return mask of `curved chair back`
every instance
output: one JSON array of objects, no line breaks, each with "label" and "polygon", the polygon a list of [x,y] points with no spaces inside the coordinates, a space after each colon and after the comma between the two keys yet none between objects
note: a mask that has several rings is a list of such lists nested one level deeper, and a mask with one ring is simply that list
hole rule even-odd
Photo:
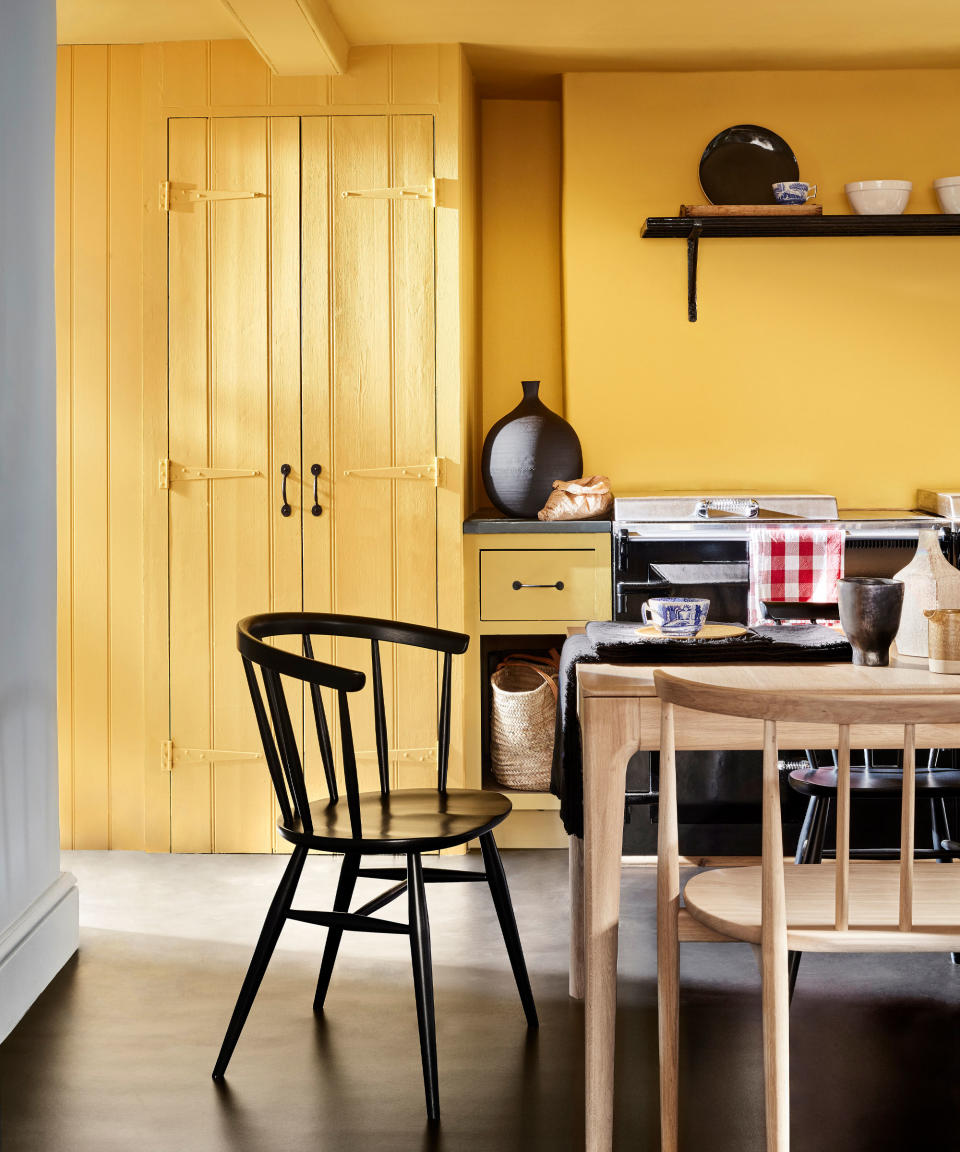
[{"label": "curved chair back", "polygon": [[[873,688],[868,692],[833,689],[828,676],[811,667],[811,690],[802,692],[746,687],[722,682],[735,673],[706,669],[694,675],[679,675],[659,670],[653,672],[656,689],[661,705],[661,820],[675,821],[675,748],[674,707],[763,721],[763,867],[765,887],[782,899],[783,875],[777,728],[778,721],[830,725],[838,727],[838,747],[835,930],[849,929],[850,771],[850,727],[861,723],[903,726],[903,769],[899,891],[899,931],[910,932],[913,920],[916,729],[918,724],[960,724],[960,690],[945,684],[942,692],[892,683],[887,689]],[[675,832],[665,841],[676,842]]]},{"label": "curved chair back", "polygon": [[946,685],[944,691],[935,693],[926,688],[892,687],[886,690],[872,689],[868,692],[830,690],[829,686],[817,687],[815,680],[818,671],[811,665],[811,691],[803,692],[748,687],[712,682],[706,669],[703,678],[677,675],[657,669],[654,674],[658,697],[662,700],[699,711],[755,719],[818,724],[885,724],[960,723],[960,684],[955,692]]},{"label": "curved chair back", "polygon": [[[348,697],[366,686],[365,673],[314,659],[312,637],[324,636],[368,640],[371,646],[373,708],[380,791],[385,796],[390,790],[388,738],[380,646],[383,642],[427,649],[443,655],[438,724],[438,791],[446,792],[450,736],[452,655],[465,653],[470,639],[464,634],[412,624],[370,618],[310,612],[260,613],[241,620],[237,627],[237,645],[241,655],[267,764],[284,823],[290,825],[297,819],[306,833],[314,832],[300,752],[297,745],[282,680],[283,676],[309,686],[320,755],[330,803],[340,802],[340,792],[322,692],[323,687],[336,693],[340,735],[344,790],[354,838],[362,838],[357,768]],[[279,637],[298,637],[303,655],[266,643]],[[266,706],[260,688],[260,678],[266,695]]]}]

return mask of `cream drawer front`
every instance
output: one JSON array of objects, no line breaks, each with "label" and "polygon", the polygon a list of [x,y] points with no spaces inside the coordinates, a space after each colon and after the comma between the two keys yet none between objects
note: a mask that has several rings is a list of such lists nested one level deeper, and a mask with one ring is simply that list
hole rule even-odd
[{"label": "cream drawer front", "polygon": [[607,611],[598,607],[598,589],[606,585],[606,572],[598,570],[599,557],[594,549],[567,549],[505,550],[498,549],[480,551],[480,620],[550,620],[581,621],[606,616]]}]

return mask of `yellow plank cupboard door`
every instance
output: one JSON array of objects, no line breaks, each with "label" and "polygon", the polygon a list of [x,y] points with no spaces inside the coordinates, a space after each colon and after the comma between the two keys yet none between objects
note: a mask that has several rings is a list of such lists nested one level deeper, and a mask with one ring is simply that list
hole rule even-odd
[{"label": "yellow plank cupboard door", "polygon": [[[434,169],[433,116],[183,118],[169,122],[169,459],[165,472],[169,500],[171,848],[175,851],[277,851],[276,814],[235,642],[236,620],[254,611],[301,608],[437,623],[436,369],[434,208],[429,199],[396,197],[390,189],[430,186]],[[434,784],[436,771],[437,663],[433,655],[415,650],[385,654],[384,676],[395,785]],[[364,787],[376,788],[375,738],[368,699],[352,708]],[[368,644],[318,641],[315,655],[370,672]],[[313,731],[304,743],[310,796],[324,794]],[[302,697],[289,701],[296,726],[303,724]]]},{"label": "yellow plank cupboard door", "polygon": [[[301,604],[300,536],[299,331],[296,282],[299,223],[299,122],[294,118],[170,119],[169,176],[172,194],[169,228],[169,564],[171,849],[175,851],[270,851],[274,848],[273,801],[235,639],[236,620],[249,613]],[[240,198],[178,199],[180,191],[236,195]],[[282,465],[287,465],[287,515],[282,515]]]},{"label": "yellow plank cupboard door", "polygon": [[[429,187],[434,175],[434,123],[432,115],[305,117],[302,128],[303,202],[302,242],[304,391],[304,459],[322,463],[325,516],[304,518],[304,604],[309,610],[327,601],[338,612],[437,624],[437,488],[427,472],[436,459],[435,237],[431,201],[403,195],[398,190]],[[391,653],[383,669],[394,784],[410,786],[436,783],[437,658],[416,649]],[[363,698],[352,711],[363,787],[376,788],[375,740],[369,701]],[[369,645],[340,640],[327,652],[336,662],[370,671]]]}]

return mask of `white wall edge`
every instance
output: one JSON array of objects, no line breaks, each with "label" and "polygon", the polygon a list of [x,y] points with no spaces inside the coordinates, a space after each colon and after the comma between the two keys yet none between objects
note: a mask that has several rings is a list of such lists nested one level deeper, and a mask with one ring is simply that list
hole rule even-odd
[{"label": "white wall edge", "polygon": [[6,1038],[44,989],[78,948],[79,938],[79,896],[76,878],[70,873],[62,872],[57,878],[0,937],[0,1041]]}]

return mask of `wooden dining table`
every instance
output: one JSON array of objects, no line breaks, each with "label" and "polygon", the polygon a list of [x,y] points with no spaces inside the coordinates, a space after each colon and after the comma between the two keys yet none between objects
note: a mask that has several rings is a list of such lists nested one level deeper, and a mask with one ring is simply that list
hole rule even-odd
[{"label": "wooden dining table", "polygon": [[[571,927],[570,995],[585,1000],[585,1123],[587,1152],[611,1152],[613,1136],[616,992],[622,844],[627,762],[635,752],[659,750],[660,708],[654,686],[655,665],[579,665],[578,670],[578,708],[583,754],[584,840],[571,837],[570,866]],[[801,693],[815,692],[957,694],[960,717],[960,677],[929,673],[926,660],[893,656],[889,667],[860,667],[850,664],[776,663],[670,665],[668,670],[679,675],[699,675],[722,668],[725,680],[741,686]],[[676,709],[676,746],[678,750],[749,750],[762,748],[762,721]],[[781,747],[829,749],[838,745],[836,726],[782,724]],[[853,748],[902,748],[903,726],[867,725],[852,729]],[[960,747],[960,724],[917,727],[917,748]]]}]

